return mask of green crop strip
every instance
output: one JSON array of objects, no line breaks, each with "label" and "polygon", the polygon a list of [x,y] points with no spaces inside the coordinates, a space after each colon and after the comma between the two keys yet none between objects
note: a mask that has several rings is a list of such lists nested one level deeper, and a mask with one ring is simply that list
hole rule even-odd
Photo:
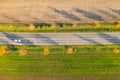
[{"label": "green crop strip", "polygon": [[[53,79],[53,80],[57,79],[61,77],[64,79],[67,78],[70,80],[72,80],[72,78],[77,79],[84,79],[84,77],[87,79],[91,79],[91,77],[92,75],[92,79],[98,80],[103,79],[109,79],[117,77],[117,79],[120,79],[120,56],[120,52],[116,54],[116,53],[113,52],[113,48],[114,49],[120,50],[120,45],[86,45],[74,46],[76,45],[70,46],[16,46],[9,45],[6,49],[6,53],[2,56],[0,56],[0,69],[1,73],[0,74],[2,77],[4,76],[6,80],[8,79],[11,80],[18,78],[23,80],[26,79],[31,78],[29,79],[34,79],[34,77],[38,77],[36,78],[39,79],[46,78],[46,80]],[[20,56],[19,53],[19,49],[20,49],[23,48],[27,50],[27,54],[23,56]],[[49,49],[49,53],[46,55],[43,54],[44,48],[48,48]],[[67,53],[66,50],[69,47],[73,49],[73,52],[70,54]],[[6,45],[1,45],[0,47],[4,46]]]},{"label": "green crop strip", "polygon": [[95,22],[97,23],[92,23],[86,24],[88,23],[74,24],[57,24],[59,25],[55,24],[57,25],[53,24],[37,24],[39,25],[32,24],[28,25],[24,24],[0,24],[0,31],[3,32],[118,32],[120,31],[120,27],[119,23],[101,23]]}]

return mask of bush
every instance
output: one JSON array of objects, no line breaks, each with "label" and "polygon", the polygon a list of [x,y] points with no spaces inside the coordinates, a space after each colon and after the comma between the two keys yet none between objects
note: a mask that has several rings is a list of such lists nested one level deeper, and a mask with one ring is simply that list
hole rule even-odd
[{"label": "bush", "polygon": [[115,53],[115,54],[120,52],[119,50],[115,48],[114,50],[113,48],[113,53]]},{"label": "bush", "polygon": [[35,26],[32,24],[29,25],[29,30],[33,31],[34,29],[35,31]]},{"label": "bush", "polygon": [[20,49],[19,52],[20,57],[21,56],[25,56],[27,54],[27,50],[25,49]]},{"label": "bush", "polygon": [[0,46],[0,56],[3,56],[4,55],[6,51],[6,47],[4,46]]},{"label": "bush", "polygon": [[46,55],[49,53],[49,48],[47,47],[46,46],[43,50],[43,54]]},{"label": "bush", "polygon": [[66,51],[68,54],[72,54],[73,52],[73,48],[69,47],[66,49]]},{"label": "bush", "polygon": [[120,28],[120,21],[118,21],[115,26],[115,28]]},{"label": "bush", "polygon": [[96,21],[93,23],[93,26],[94,28],[98,28],[100,25],[100,23]]}]

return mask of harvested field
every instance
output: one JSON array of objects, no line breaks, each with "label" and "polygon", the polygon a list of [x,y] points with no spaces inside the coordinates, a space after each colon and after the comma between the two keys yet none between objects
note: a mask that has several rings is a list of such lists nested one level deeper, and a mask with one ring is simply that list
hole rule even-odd
[{"label": "harvested field", "polygon": [[62,22],[67,23],[73,22],[72,23],[76,22],[81,23],[94,22],[92,21],[110,22],[120,20],[120,6],[119,4],[120,0],[109,0],[111,1],[105,0],[65,0],[67,1],[61,0],[41,0],[9,0],[3,1],[5,0],[0,0],[0,22],[3,23],[58,23]]}]

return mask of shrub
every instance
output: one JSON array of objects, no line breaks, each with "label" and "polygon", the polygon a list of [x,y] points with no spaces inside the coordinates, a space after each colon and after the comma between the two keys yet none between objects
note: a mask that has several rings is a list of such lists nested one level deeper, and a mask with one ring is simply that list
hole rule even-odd
[{"label": "shrub", "polygon": [[66,51],[68,54],[72,54],[73,52],[73,48],[69,47],[66,49]]},{"label": "shrub", "polygon": [[100,23],[96,21],[93,23],[93,27],[96,28],[100,26]]},{"label": "shrub", "polygon": [[55,27],[56,29],[57,24],[56,23],[52,23],[51,27],[54,29]]},{"label": "shrub", "polygon": [[115,53],[115,54],[120,52],[119,50],[115,48],[114,50],[113,48],[113,53]]},{"label": "shrub", "polygon": [[43,52],[44,55],[47,55],[49,52],[49,48],[48,47],[44,47]]},{"label": "shrub", "polygon": [[120,28],[120,21],[118,21],[115,26],[115,28]]},{"label": "shrub", "polygon": [[52,23],[51,27],[51,31],[52,30],[56,31],[58,27],[58,25],[54,23]]},{"label": "shrub", "polygon": [[3,56],[5,54],[6,48],[5,46],[0,46],[0,56]]},{"label": "shrub", "polygon": [[19,55],[21,56],[25,56],[27,54],[27,50],[22,48],[22,49],[19,50]]},{"label": "shrub", "polygon": [[35,31],[35,26],[32,24],[29,25],[29,30],[33,31],[34,29]]},{"label": "shrub", "polygon": [[77,25],[77,23],[72,23],[72,27],[76,27]]}]

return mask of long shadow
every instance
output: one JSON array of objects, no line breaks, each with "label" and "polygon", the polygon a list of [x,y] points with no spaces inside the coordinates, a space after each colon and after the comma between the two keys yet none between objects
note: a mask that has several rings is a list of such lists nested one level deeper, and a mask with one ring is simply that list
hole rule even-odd
[{"label": "long shadow", "polygon": [[49,18],[50,19],[57,19],[57,15],[50,14],[46,11],[47,12],[38,12],[40,13],[45,17]]},{"label": "long shadow", "polygon": [[61,27],[63,27],[65,25],[70,27],[74,25],[71,23],[64,22],[54,21],[55,24]]},{"label": "long shadow", "polygon": [[103,38],[109,42],[115,44],[120,44],[120,39],[118,37],[104,33],[99,33],[99,36]]},{"label": "long shadow", "polygon": [[58,42],[56,42],[50,38],[45,36],[41,34],[36,34],[35,37],[36,38],[42,41],[46,41],[44,42],[54,45],[58,45]]},{"label": "long shadow", "polygon": [[0,44],[10,44],[8,42],[0,38]]},{"label": "long shadow", "polygon": [[35,21],[35,22],[39,22],[41,20],[38,18],[34,17],[29,14],[24,14],[24,17],[25,15],[28,19],[32,20],[31,19]]},{"label": "long shadow", "polygon": [[106,15],[115,19],[118,17],[107,12],[102,10],[98,10],[98,12],[99,12]]},{"label": "long shadow", "polygon": [[50,6],[50,10],[51,9],[55,12],[61,14],[66,18],[68,18],[72,20],[79,21],[81,21],[81,19],[77,16],[73,14],[63,10],[59,10],[55,8],[51,8]]},{"label": "long shadow", "polygon": [[75,36],[79,38],[89,42],[93,44],[103,45],[101,43],[97,42],[92,39],[88,39],[90,38],[79,36],[81,35],[74,34]]},{"label": "long shadow", "polygon": [[49,27],[53,24],[48,23],[41,21],[43,22],[38,23],[34,23],[34,24],[36,27],[40,27],[41,28],[45,26]]},{"label": "long shadow", "polygon": [[20,23],[21,21],[13,17],[11,17],[5,14],[1,14],[2,16],[8,19],[13,21],[18,22]]},{"label": "long shadow", "polygon": [[104,19],[99,15],[95,13],[86,11],[84,10],[82,10],[78,8],[74,8],[75,11],[83,15],[88,18],[100,21],[104,21]]},{"label": "long shadow", "polygon": [[26,39],[23,37],[10,33],[3,32],[4,35],[9,39],[13,41],[15,41],[15,39],[20,39],[22,41],[19,43],[23,44],[28,45],[33,45],[33,42],[29,41],[31,40]]},{"label": "long shadow", "polygon": [[113,9],[109,9],[116,13],[120,15],[120,10]]}]

